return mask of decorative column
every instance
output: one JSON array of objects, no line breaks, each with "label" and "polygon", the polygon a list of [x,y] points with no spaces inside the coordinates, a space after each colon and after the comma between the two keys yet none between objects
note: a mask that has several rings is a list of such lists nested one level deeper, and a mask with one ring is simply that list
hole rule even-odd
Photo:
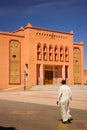
[{"label": "decorative column", "polygon": [[43,85],[44,74],[43,73],[43,64],[41,64],[40,67],[40,84]]}]

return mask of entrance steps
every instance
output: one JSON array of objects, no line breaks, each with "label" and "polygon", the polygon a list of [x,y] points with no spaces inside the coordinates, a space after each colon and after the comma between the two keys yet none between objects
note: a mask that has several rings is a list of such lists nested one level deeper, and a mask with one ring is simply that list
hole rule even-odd
[{"label": "entrance steps", "polygon": [[[34,91],[32,90],[39,91],[57,91],[59,89],[60,85],[34,85],[36,86],[31,86],[33,87],[28,90],[32,91],[30,90]],[[82,90],[87,89],[87,85],[69,85],[72,91],[73,90]]]}]

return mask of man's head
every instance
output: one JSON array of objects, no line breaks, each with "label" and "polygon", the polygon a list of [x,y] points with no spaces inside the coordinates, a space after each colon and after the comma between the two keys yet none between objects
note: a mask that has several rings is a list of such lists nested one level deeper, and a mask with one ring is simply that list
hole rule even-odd
[{"label": "man's head", "polygon": [[62,80],[61,84],[62,83],[63,84],[61,85],[66,84],[66,80]]}]

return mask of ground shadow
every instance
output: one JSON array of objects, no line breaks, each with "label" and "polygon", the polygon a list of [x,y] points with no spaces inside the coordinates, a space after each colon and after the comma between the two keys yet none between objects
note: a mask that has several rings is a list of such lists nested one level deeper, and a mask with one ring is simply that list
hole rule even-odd
[{"label": "ground shadow", "polygon": [[16,128],[12,127],[6,127],[0,126],[0,130],[18,130]]}]

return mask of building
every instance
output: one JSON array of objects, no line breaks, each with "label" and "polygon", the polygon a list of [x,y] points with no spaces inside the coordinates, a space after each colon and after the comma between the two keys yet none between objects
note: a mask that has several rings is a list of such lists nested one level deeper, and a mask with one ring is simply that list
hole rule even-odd
[{"label": "building", "polygon": [[32,87],[33,85],[54,84],[59,84],[61,83],[61,79],[66,79],[68,84],[83,84],[84,80],[84,47],[83,42],[75,42],[73,41],[74,37],[74,35],[73,31],[67,32],[69,33],[65,32],[51,30],[38,28],[34,27],[29,23],[26,27],[20,27],[20,29],[14,32],[0,32],[0,83],[0,89],[4,89],[11,88],[17,86],[23,86],[27,81],[27,87]]}]

